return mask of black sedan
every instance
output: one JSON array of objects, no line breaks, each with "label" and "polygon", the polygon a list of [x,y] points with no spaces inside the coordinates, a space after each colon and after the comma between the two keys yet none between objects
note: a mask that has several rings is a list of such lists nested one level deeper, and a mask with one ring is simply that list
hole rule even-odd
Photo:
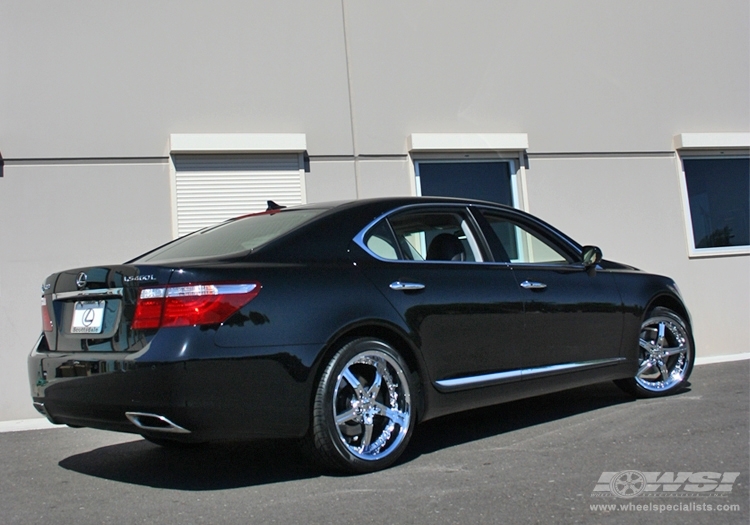
[{"label": "black sedan", "polygon": [[43,332],[29,359],[29,376],[34,406],[54,423],[136,433],[162,446],[263,438],[299,438],[311,454],[327,468],[352,472],[373,471],[391,465],[405,449],[417,422],[459,411],[608,380],[639,397],[672,394],[686,385],[695,357],[689,315],[673,280],[604,259],[596,246],[582,246],[545,222],[518,210],[486,202],[414,197],[317,204],[284,209],[270,202],[266,212],[240,217],[177,239],[124,264],[73,269],[50,275],[43,284],[42,306]]}]

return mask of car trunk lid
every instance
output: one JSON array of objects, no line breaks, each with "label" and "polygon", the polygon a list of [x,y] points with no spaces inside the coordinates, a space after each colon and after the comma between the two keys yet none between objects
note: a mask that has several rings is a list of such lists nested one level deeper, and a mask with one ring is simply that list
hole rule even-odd
[{"label": "car trunk lid", "polygon": [[141,350],[155,330],[133,330],[131,326],[140,289],[149,286],[167,285],[174,269],[167,267],[140,265],[116,265],[79,268],[60,272],[49,276],[43,285],[42,312],[44,333],[50,350],[71,352],[82,351],[107,351],[120,352]]}]

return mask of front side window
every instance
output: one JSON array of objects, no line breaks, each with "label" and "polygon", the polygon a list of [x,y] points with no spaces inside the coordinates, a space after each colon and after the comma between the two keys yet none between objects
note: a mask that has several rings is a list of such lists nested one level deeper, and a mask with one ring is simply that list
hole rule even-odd
[{"label": "front side window", "polygon": [[525,227],[502,216],[484,212],[484,215],[498,239],[505,253],[501,253],[495,258],[518,264],[567,264],[571,262],[558,247]]},{"label": "front side window", "polygon": [[731,251],[741,247],[750,248],[750,155],[730,157],[684,157],[682,161],[690,216],[689,225],[692,230],[692,244],[696,252],[712,252]]}]

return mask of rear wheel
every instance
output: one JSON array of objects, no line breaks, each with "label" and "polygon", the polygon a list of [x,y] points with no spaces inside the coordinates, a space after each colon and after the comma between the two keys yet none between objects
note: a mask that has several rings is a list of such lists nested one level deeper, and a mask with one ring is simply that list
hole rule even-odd
[{"label": "rear wheel", "polygon": [[616,384],[626,391],[639,397],[654,397],[672,394],[684,388],[692,370],[695,358],[692,335],[686,321],[674,311],[663,307],[657,307],[652,310],[642,324],[639,341],[639,368],[634,378],[616,381]]},{"label": "rear wheel", "polygon": [[383,341],[367,338],[360,338],[347,343],[334,356],[326,368],[317,387],[313,408],[313,419],[307,445],[315,457],[326,468],[353,473],[371,472],[387,467],[394,463],[407,446],[415,424],[415,416],[412,406],[412,388],[408,366],[398,352]]}]

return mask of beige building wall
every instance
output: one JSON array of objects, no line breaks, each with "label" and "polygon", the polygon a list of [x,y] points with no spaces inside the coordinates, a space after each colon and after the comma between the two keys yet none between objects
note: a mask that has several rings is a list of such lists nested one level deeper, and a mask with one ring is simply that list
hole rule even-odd
[{"label": "beige building wall", "polygon": [[689,258],[680,181],[680,166],[672,141],[680,133],[750,132],[750,4],[745,0],[517,1],[510,0],[379,2],[344,0],[230,0],[169,2],[165,0],[46,2],[4,0],[0,5],[0,151],[5,162],[0,189],[0,420],[35,417],[28,394],[26,358],[40,331],[39,286],[48,273],[69,267],[122,261],[171,238],[173,227],[169,142],[171,133],[304,133],[310,170],[303,175],[307,202],[411,194],[416,190],[408,139],[414,133],[523,133],[528,137],[526,184],[528,209],[583,242],[601,245],[606,257],[676,278],[694,318],[699,357],[750,352],[750,256]]},{"label": "beige building wall", "polygon": [[750,352],[750,256],[731,256],[711,258],[689,258],[677,159],[673,155],[652,157],[632,155],[619,157],[531,158],[527,176],[530,198],[530,211],[555,225],[584,244],[595,244],[601,247],[606,258],[629,264],[645,271],[671,276],[677,282],[692,316],[698,357]]}]

